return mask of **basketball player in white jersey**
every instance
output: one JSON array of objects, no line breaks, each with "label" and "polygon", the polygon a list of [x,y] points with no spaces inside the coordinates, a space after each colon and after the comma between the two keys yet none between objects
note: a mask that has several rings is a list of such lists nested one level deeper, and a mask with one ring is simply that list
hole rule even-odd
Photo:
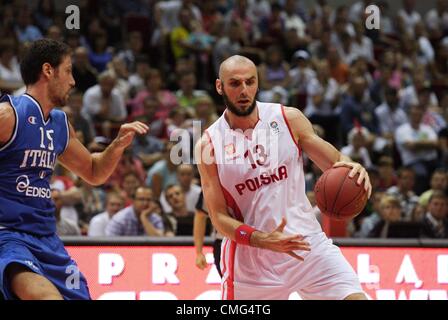
[{"label": "basketball player in white jersey", "polygon": [[213,225],[225,237],[222,243],[221,264],[222,274],[222,299],[288,299],[291,292],[298,292],[303,299],[366,299],[355,272],[332,241],[326,237],[312,212],[312,208],[305,194],[302,149],[323,171],[333,166],[351,166],[350,179],[359,173],[357,184],[363,184],[370,197],[371,186],[367,172],[360,164],[353,162],[315,134],[309,121],[298,109],[285,107],[278,104],[262,103],[255,100],[258,89],[257,69],[252,61],[242,56],[232,56],[221,64],[216,89],[223,98],[227,109],[217,121],[207,129],[200,142],[196,145],[195,152],[206,202]]}]

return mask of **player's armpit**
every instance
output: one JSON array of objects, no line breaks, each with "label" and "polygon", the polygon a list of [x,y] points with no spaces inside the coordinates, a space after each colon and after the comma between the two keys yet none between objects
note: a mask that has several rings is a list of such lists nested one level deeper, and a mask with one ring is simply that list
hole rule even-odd
[{"label": "player's armpit", "polygon": [[3,102],[5,103],[0,103],[0,128],[1,126],[0,135],[0,148],[9,142],[14,134],[14,130],[16,121],[14,111],[11,105],[7,102]]}]

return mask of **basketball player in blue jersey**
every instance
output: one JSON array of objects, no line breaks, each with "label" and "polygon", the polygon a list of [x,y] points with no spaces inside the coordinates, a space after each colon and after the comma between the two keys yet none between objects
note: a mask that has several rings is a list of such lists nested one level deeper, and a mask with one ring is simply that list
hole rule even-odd
[{"label": "basketball player in blue jersey", "polygon": [[43,39],[31,44],[21,61],[21,73],[27,89],[25,94],[17,97],[5,96],[0,99],[0,282],[0,293],[7,299],[90,299],[88,287],[85,279],[64,248],[63,244],[56,234],[56,224],[49,183],[56,161],[61,164],[92,185],[101,185],[111,175],[126,147],[130,145],[135,134],[146,134],[149,128],[143,123],[135,122],[122,125],[116,138],[104,152],[91,155],[77,138],[73,128],[68,122],[66,114],[54,108],[64,106],[75,83],[72,74],[72,65],[69,47],[58,41]]}]

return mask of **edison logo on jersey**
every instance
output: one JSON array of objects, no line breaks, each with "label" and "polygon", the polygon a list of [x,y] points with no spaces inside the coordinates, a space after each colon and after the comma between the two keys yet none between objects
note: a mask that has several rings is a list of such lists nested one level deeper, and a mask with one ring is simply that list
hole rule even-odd
[{"label": "edison logo on jersey", "polygon": [[31,197],[36,197],[50,199],[51,197],[51,190],[47,188],[30,186],[30,182],[28,176],[26,175],[20,175],[16,180],[17,185],[16,186],[16,190],[21,193],[24,193],[26,196]]},{"label": "edison logo on jersey", "polygon": [[248,189],[249,191],[253,192],[259,189],[264,185],[269,185],[269,184],[278,182],[288,178],[287,167],[282,165],[281,167],[271,170],[267,172],[263,172],[260,176],[251,179],[247,179],[244,183],[240,183],[234,186],[238,192],[240,196],[244,194],[244,190]]},{"label": "edison logo on jersey", "polygon": [[26,150],[24,154],[24,158],[19,168],[33,167],[37,167],[49,169],[54,169],[55,164],[57,155],[54,152],[42,150]]}]

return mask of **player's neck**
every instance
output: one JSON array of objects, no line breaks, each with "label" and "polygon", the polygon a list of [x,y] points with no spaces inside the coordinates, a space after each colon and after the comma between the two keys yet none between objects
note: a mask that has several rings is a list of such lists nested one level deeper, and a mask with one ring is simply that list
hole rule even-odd
[{"label": "player's neck", "polygon": [[226,110],[225,114],[225,118],[227,121],[229,125],[232,130],[236,130],[238,129],[243,131],[243,132],[249,129],[254,129],[259,120],[258,108],[256,107],[252,113],[249,116],[243,117],[238,116]]},{"label": "player's neck", "polygon": [[27,87],[26,93],[32,96],[39,104],[42,109],[45,119],[47,119],[49,114],[53,108],[54,106],[46,94],[47,90],[44,89],[38,86],[32,85]]}]

